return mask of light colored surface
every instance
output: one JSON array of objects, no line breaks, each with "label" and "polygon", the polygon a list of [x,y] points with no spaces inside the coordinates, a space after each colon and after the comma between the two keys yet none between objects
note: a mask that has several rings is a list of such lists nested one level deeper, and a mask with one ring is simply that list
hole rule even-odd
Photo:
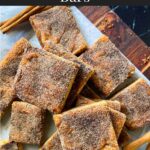
[{"label": "light colored surface", "polygon": [[[4,34],[0,33],[0,45],[1,43],[0,50],[0,59],[2,59],[6,54],[14,43],[22,37],[24,37],[28,39],[32,44],[33,46],[40,47],[39,43],[29,23],[27,22],[18,26],[14,29],[6,34]],[[74,16],[75,16],[78,26],[79,24],[80,29],[90,47],[98,38],[102,36],[102,33],[85,17],[75,6],[71,7]],[[2,21],[14,15],[24,8],[26,6],[0,6],[0,21]],[[10,114],[10,110],[9,110],[6,116],[0,123],[0,139],[7,139],[9,136],[9,132]],[[47,132],[47,138],[55,131],[55,127],[53,122],[52,120],[52,116],[49,114],[47,114],[47,128],[46,126]],[[137,69],[136,70],[135,74],[128,82],[124,83],[124,87],[125,86],[132,82],[136,79],[141,77],[145,79],[148,83],[150,86],[150,83],[146,77]],[[144,134],[147,130],[148,132],[148,127],[145,128],[131,133],[133,134],[135,139],[140,136]],[[39,148],[36,146],[31,146],[27,145],[29,146],[25,146],[25,149],[30,150],[35,150]],[[140,150],[144,150],[145,149],[144,145]]]}]

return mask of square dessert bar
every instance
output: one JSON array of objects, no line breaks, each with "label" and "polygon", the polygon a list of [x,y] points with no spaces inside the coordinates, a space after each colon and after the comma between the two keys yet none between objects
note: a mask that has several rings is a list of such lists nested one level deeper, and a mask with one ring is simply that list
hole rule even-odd
[{"label": "square dessert bar", "polygon": [[14,141],[19,143],[36,144],[41,144],[43,135],[43,131],[44,115],[44,111],[36,106],[33,105],[25,102],[13,102],[12,107],[11,122],[10,129],[10,133],[9,137],[10,141]]},{"label": "square dessert bar", "polygon": [[21,38],[20,40],[15,43],[15,44],[5,57],[0,61],[0,119],[4,113],[8,107],[9,107],[13,100],[15,96],[14,89],[13,91],[12,85],[14,81],[14,78],[17,72],[18,67],[25,49],[31,46],[25,38]]},{"label": "square dessert bar", "polygon": [[[102,100],[101,102],[101,106],[109,106],[110,108],[110,114],[113,126],[116,134],[116,138],[119,138],[120,133],[122,130],[125,120],[125,115],[119,112],[120,108],[120,103],[117,101],[106,101]],[[52,149],[57,150],[55,149],[60,150],[62,150],[63,149],[61,145],[61,143],[58,132],[56,131],[45,143],[40,150],[47,150]],[[84,105],[93,103],[95,102],[91,100],[83,97],[81,96],[79,96],[78,100],[83,102],[82,104],[80,102],[80,104],[78,102],[78,106],[81,106],[79,105],[81,104],[82,107],[83,103],[85,104]],[[119,111],[116,111],[117,109]],[[115,108],[116,110],[114,110]]]},{"label": "square dessert bar", "polygon": [[59,43],[61,44],[70,51],[75,54],[76,54],[80,53],[86,49],[87,45],[77,25],[74,17],[73,16],[70,8],[65,6],[57,6],[38,14],[34,15],[30,17],[30,22],[43,48],[45,41],[50,40],[54,42],[55,43]]},{"label": "square dessert bar", "polygon": [[109,112],[108,107],[101,106],[99,102],[92,104],[75,108],[58,115],[54,115],[54,119],[59,135],[63,150],[72,150],[76,149],[89,150],[94,149],[92,150],[106,149],[119,150],[115,133],[110,116]]},{"label": "square dessert bar", "polygon": [[104,96],[108,96],[122,83],[129,77],[133,74],[134,70],[134,66],[130,65],[128,61],[121,53],[116,47],[108,38],[109,37],[103,36],[105,37],[100,38],[92,47],[83,53],[80,57],[82,60],[90,65],[95,69],[95,73],[92,77],[91,80],[93,84]]},{"label": "square dessert bar", "polygon": [[40,149],[41,150],[64,150],[62,148],[60,139],[57,130],[44,144]]},{"label": "square dessert bar", "polygon": [[127,117],[126,126],[131,129],[135,129],[141,127],[142,127],[147,124],[150,124],[150,87],[146,82],[145,80],[140,78],[129,86],[124,89],[114,96],[112,99],[116,100],[116,99],[121,102],[122,106],[122,112],[126,114]]},{"label": "square dessert bar", "polygon": [[74,55],[63,47],[62,45],[58,44],[54,44],[53,42],[49,41],[45,42],[45,44],[44,49],[47,50],[47,51],[57,55],[64,58],[65,59],[72,61],[78,64],[79,64],[80,67],[77,75],[73,85],[70,93],[67,100],[66,104],[66,108],[70,108],[74,103],[74,101],[81,91],[86,84],[90,77],[93,75],[94,71],[89,65],[85,63],[76,56]]},{"label": "square dessert bar", "polygon": [[46,51],[35,48],[30,48],[26,53],[22,59],[16,76],[15,81],[14,87],[17,95],[21,100],[28,102],[44,109],[48,109],[50,111],[54,113],[60,113],[62,110],[65,104],[67,98],[69,94],[74,81],[79,69],[79,65],[70,61],[64,59]]},{"label": "square dessert bar", "polygon": [[[120,112],[121,110],[121,106],[120,102],[116,101],[106,100],[99,100],[98,104],[99,103],[102,106],[108,107],[109,109],[110,115],[112,122],[116,135],[117,138],[119,138],[119,136],[123,128],[124,124],[126,120],[126,116],[122,113]],[[76,101],[76,106],[81,106],[94,103],[96,102],[92,100],[84,97],[82,96],[78,96],[77,103]]]}]

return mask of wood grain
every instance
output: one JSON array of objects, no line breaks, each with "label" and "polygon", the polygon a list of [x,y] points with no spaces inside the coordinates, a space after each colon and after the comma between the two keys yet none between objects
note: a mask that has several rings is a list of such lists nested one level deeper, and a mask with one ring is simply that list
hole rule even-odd
[{"label": "wood grain", "polygon": [[88,19],[92,21],[92,22],[100,31],[108,36],[111,40],[122,52],[137,68],[145,74],[146,77],[150,79],[150,58],[149,60],[150,54],[150,48],[125,24],[118,15],[111,10],[110,9],[109,7],[105,6],[85,6],[79,8]]}]

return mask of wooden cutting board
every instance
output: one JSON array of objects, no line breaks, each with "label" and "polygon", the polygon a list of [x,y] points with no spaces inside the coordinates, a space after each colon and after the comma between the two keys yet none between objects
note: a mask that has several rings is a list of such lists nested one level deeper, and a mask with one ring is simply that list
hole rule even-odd
[{"label": "wooden cutting board", "polygon": [[119,16],[108,7],[106,6],[81,6],[83,7],[79,7],[80,11],[103,33],[107,35],[111,40],[134,65],[149,79],[150,79],[150,47],[147,46],[131,29],[123,22]]}]

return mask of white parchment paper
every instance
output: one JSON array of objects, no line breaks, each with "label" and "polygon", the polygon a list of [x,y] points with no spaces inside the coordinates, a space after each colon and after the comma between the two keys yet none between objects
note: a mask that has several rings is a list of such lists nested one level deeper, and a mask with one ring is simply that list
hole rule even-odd
[{"label": "white parchment paper", "polygon": [[[5,34],[0,33],[0,60],[3,58],[10,49],[14,43],[22,37],[24,37],[28,39],[32,44],[32,45],[36,47],[40,47],[40,45],[35,35],[35,34],[30,25],[29,22],[25,22],[17,26],[17,27]],[[80,29],[86,40],[90,47],[97,39],[103,35],[84,15],[74,6],[71,7],[74,16]],[[1,21],[5,20],[15,15],[16,14],[26,6],[0,6],[0,21]],[[8,139],[9,135],[10,114],[10,109],[6,115],[6,116],[0,123],[0,140],[3,139]],[[53,123],[51,114],[47,113],[46,129],[47,133],[45,138],[47,139],[55,130],[55,128],[54,123]],[[148,83],[150,86],[150,83],[148,79],[137,69],[136,70],[135,75],[126,83],[123,85],[125,86],[132,82],[136,79],[141,77],[145,79]],[[144,129],[140,129],[130,133],[132,134],[134,139],[138,138],[150,129],[149,127],[145,127]],[[25,144],[24,149],[31,150],[36,150],[39,148],[36,146],[30,145],[26,145]],[[141,146],[140,150],[145,150],[145,146]]]}]

